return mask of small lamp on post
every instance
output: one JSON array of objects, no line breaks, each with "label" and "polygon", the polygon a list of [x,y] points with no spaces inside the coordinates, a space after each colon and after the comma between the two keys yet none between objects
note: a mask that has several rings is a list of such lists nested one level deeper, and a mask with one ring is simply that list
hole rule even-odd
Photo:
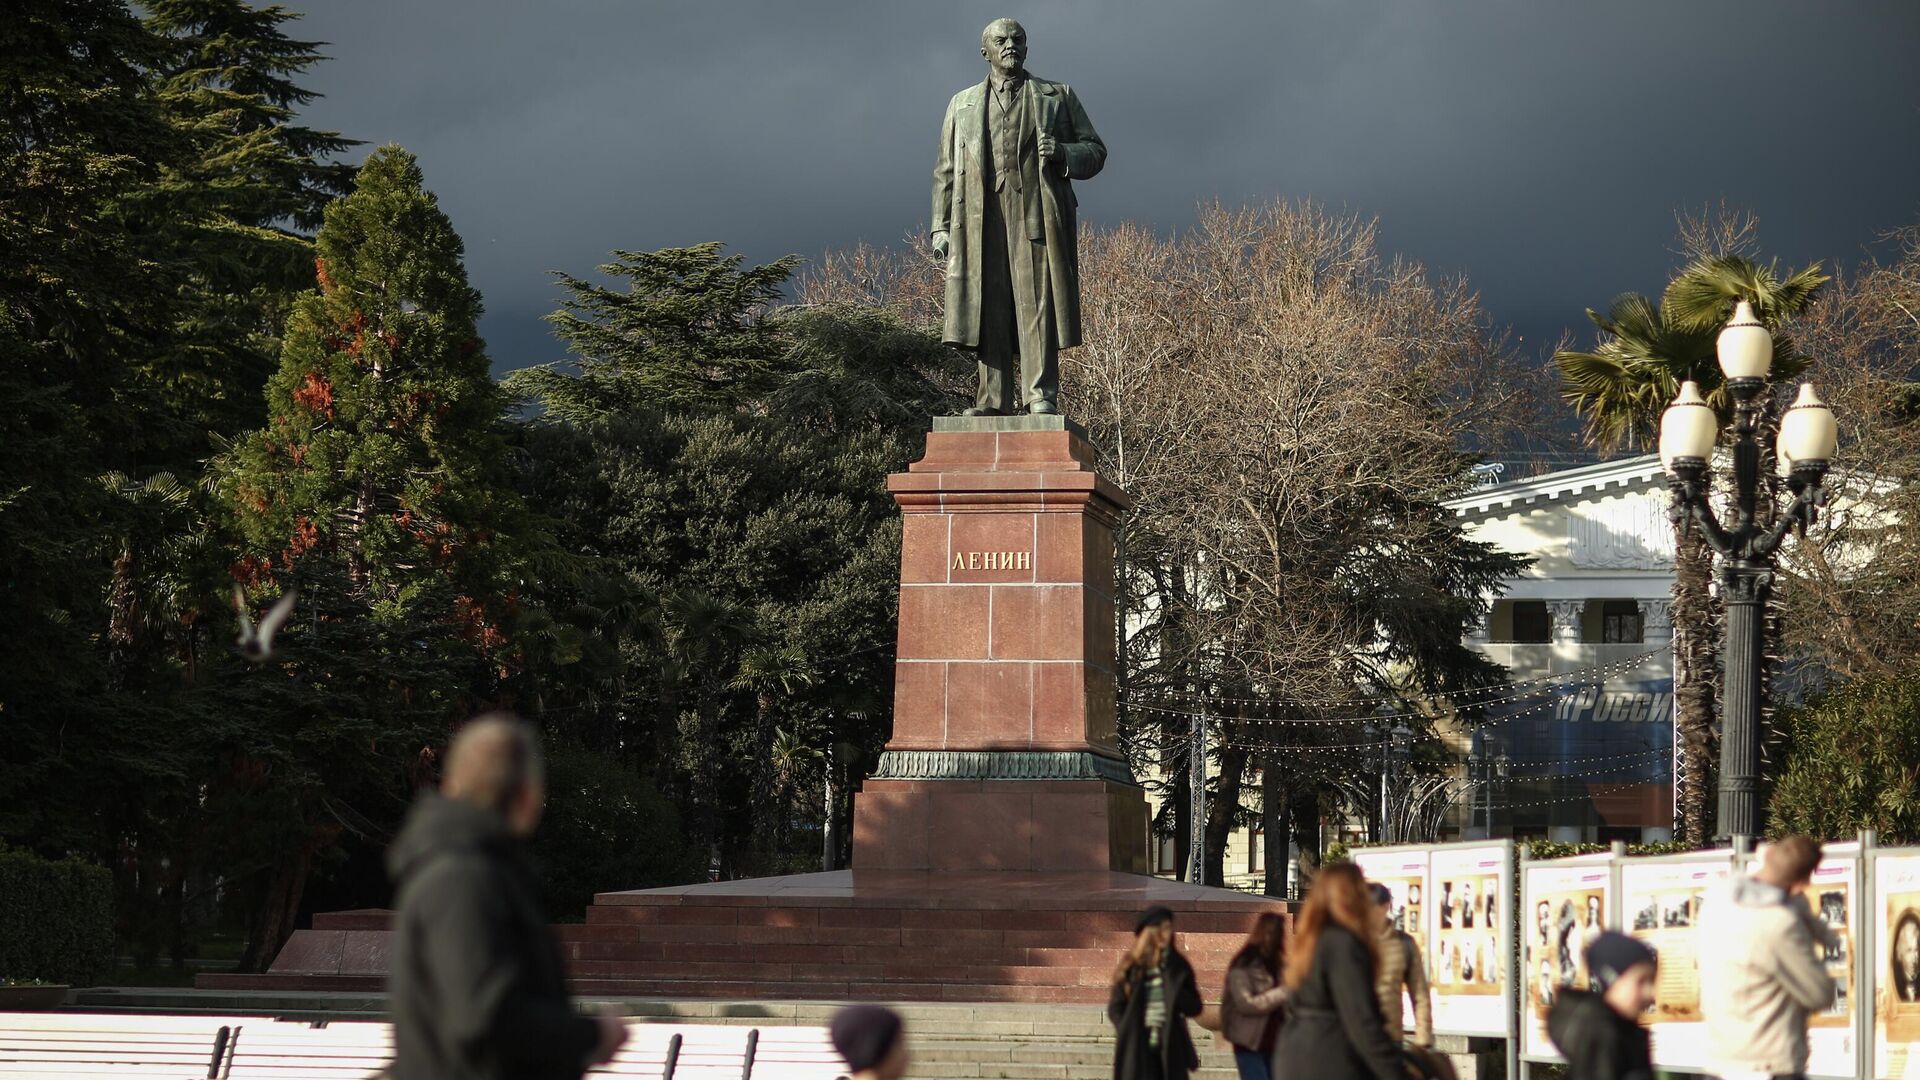
[{"label": "small lamp on post", "polygon": [[1722,598],[1726,611],[1723,651],[1723,734],[1717,835],[1754,837],[1759,831],[1760,676],[1764,659],[1761,632],[1763,613],[1778,549],[1788,533],[1813,525],[1826,498],[1823,481],[1837,443],[1837,425],[1832,414],[1807,383],[1780,421],[1775,457],[1794,501],[1770,523],[1758,518],[1762,457],[1755,430],[1760,398],[1774,359],[1772,335],[1742,299],[1716,339],[1717,359],[1735,407],[1731,445],[1734,517],[1724,524],[1710,505],[1711,462],[1719,432],[1719,418],[1692,380],[1686,381],[1660,420],[1659,452],[1669,479],[1672,520],[1684,530],[1696,529],[1721,559]]}]

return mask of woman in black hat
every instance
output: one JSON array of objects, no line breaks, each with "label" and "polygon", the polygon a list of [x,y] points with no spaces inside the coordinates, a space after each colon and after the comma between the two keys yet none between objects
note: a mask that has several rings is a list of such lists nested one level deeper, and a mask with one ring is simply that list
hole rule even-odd
[{"label": "woman in black hat", "polygon": [[1113,1080],[1183,1080],[1200,1065],[1185,1019],[1199,1014],[1203,1006],[1191,966],[1175,944],[1172,910],[1158,904],[1142,912],[1135,921],[1135,941],[1119,962],[1113,976],[1108,1015],[1116,1030]]}]

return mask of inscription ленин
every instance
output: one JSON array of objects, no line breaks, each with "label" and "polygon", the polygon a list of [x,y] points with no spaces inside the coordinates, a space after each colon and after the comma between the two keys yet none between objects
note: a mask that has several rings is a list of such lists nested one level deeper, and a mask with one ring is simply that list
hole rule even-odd
[{"label": "inscription \u043b\u0435\u043d\u0438\u043d", "polygon": [[1029,570],[1032,565],[1032,553],[1028,551],[971,551],[967,552],[955,552],[949,570]]}]

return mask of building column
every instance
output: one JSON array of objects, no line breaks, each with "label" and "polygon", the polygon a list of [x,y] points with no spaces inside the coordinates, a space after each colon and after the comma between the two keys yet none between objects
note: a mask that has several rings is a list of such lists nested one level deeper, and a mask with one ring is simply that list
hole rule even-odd
[{"label": "building column", "polygon": [[1637,602],[1642,620],[1643,641],[1649,644],[1662,643],[1671,638],[1671,599],[1638,599]]},{"label": "building column", "polygon": [[1587,600],[1551,600],[1547,602],[1552,628],[1552,639],[1555,644],[1580,644],[1582,639],[1583,623]]}]

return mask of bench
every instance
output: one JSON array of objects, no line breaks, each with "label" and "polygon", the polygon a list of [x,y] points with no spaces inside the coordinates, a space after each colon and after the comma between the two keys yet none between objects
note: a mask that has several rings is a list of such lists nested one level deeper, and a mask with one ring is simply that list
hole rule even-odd
[{"label": "bench", "polygon": [[[738,1026],[629,1023],[629,1037],[616,1058],[589,1075],[672,1080],[832,1080],[845,1074],[845,1066],[831,1047],[824,1028],[746,1028]],[[384,1022],[333,1022],[323,1025],[253,1020],[234,1033],[228,1068],[220,1080],[343,1080],[365,1077],[384,1067],[392,1055],[391,1027]]]},{"label": "bench", "polygon": [[[0,1080],[33,1077],[110,1077],[131,1080],[361,1080],[385,1069],[393,1054],[391,1024],[369,1021],[297,1022],[255,1017],[170,1017],[114,1014],[0,1013]],[[630,1022],[628,1040],[614,1060],[590,1075],[658,1080],[836,1080],[846,1068],[820,1027],[767,1027]]]},{"label": "bench", "polygon": [[239,1017],[182,1017],[106,1014],[29,1012],[0,1014],[0,1080],[29,1077],[108,1076],[130,1080],[205,1080],[219,1077],[234,1030],[250,1019]]}]

